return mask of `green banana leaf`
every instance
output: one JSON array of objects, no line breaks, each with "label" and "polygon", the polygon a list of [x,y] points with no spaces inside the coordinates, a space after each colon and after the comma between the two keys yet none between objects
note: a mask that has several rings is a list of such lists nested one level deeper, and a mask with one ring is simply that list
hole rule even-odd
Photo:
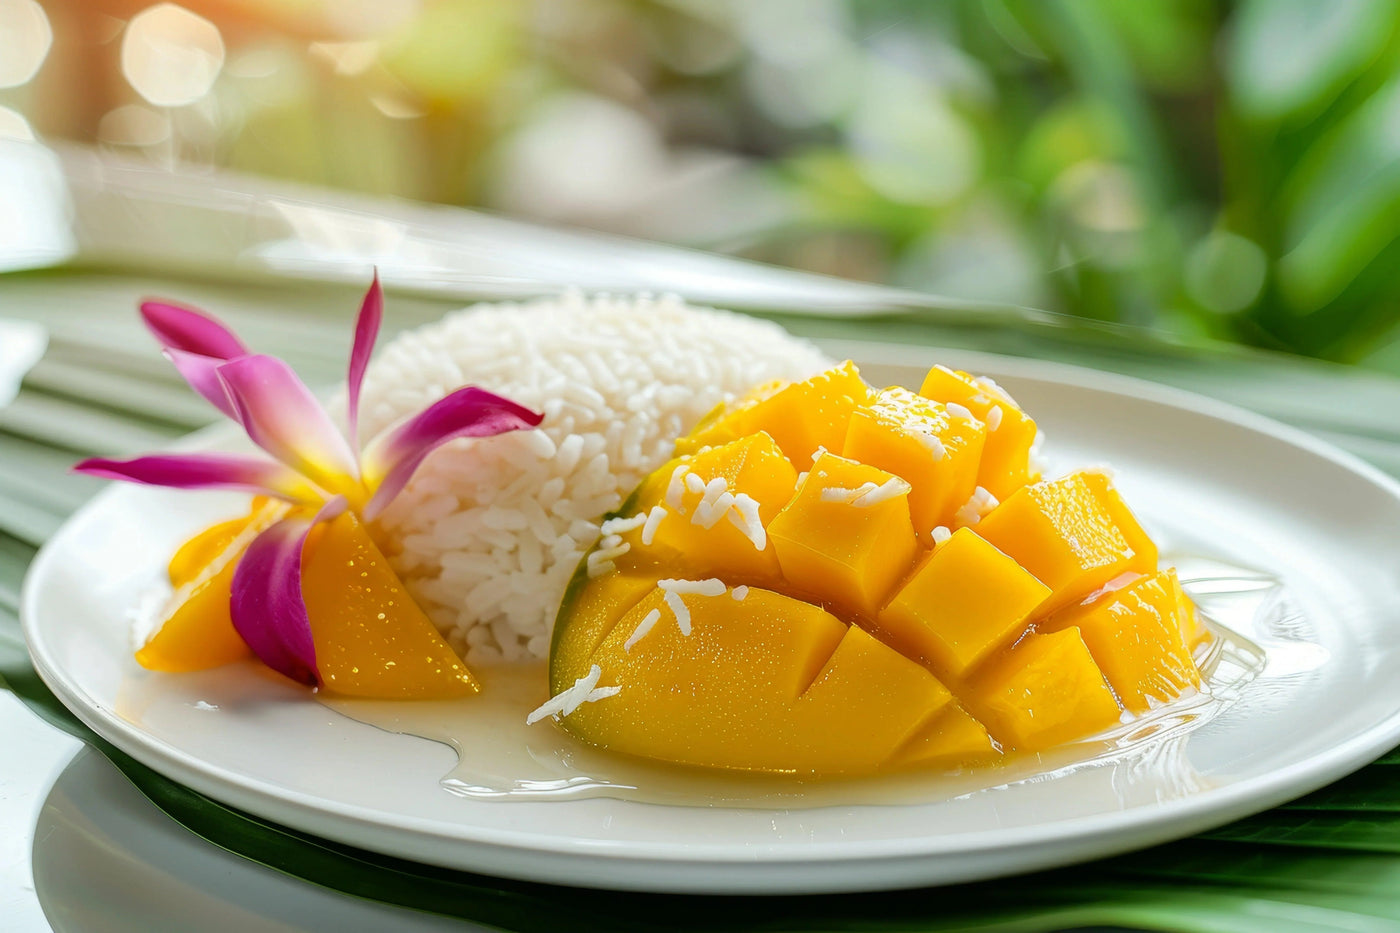
[{"label": "green banana leaf", "polygon": [[[351,895],[463,918],[508,930],[644,931],[677,930],[1039,931],[1101,926],[1194,931],[1400,930],[1400,754],[1393,753],[1341,782],[1294,803],[1191,839],[1093,863],[1015,878],[936,889],[858,895],[752,898],[620,894],[506,881],[420,865],[320,840],[238,812],[160,776],[93,735],[43,686],[30,664],[18,630],[18,594],[23,575],[38,546],[99,484],[65,473],[70,462],[89,453],[124,453],[168,442],[203,421],[200,410],[187,404],[136,324],[120,316],[137,284],[120,276],[70,270],[63,274],[8,278],[0,312],[41,319],[56,334],[51,350],[12,407],[0,413],[0,683],[51,724],[90,743],[113,761],[142,793],[181,824],[213,844],[277,870]],[[872,316],[855,321],[797,316],[772,310],[791,330],[819,339],[889,341],[909,346],[972,348],[1080,363],[1192,388],[1301,425],[1400,476],[1400,382],[1339,367],[1213,345],[1174,345],[1140,332],[1039,317],[926,311]],[[266,286],[221,289],[204,283],[141,281],[139,291],[178,294],[214,307],[259,347],[287,357],[313,381],[339,378],[354,297],[334,287]],[[445,310],[437,302],[397,297],[389,305],[393,326],[412,326]],[[268,309],[290,308],[297,314],[279,317]]]}]

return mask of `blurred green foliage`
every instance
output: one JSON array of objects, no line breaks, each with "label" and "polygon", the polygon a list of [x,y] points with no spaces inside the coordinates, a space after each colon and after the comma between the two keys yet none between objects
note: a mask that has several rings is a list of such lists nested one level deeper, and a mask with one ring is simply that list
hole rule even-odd
[{"label": "blurred green foliage", "polygon": [[[501,209],[550,221],[597,227],[972,299],[1016,303],[1400,370],[1400,282],[1390,272],[1400,250],[1400,5],[1386,0],[582,0],[398,0],[362,33],[317,39],[286,25],[274,0],[247,0],[236,31],[218,18],[232,0],[185,3],[224,26],[230,54],[210,100],[168,113],[174,141],[98,141],[344,187]],[[298,24],[336,6],[301,0]]]}]

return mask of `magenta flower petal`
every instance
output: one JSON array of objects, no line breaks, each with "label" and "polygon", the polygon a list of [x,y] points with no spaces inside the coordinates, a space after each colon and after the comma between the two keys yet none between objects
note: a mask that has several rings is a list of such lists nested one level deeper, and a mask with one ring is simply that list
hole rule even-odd
[{"label": "magenta flower petal", "polygon": [[460,437],[486,437],[537,426],[543,420],[543,416],[500,396],[477,387],[468,386],[452,393],[418,414],[383,432],[367,445],[361,457],[362,474],[366,485],[375,492],[363,511],[365,519],[373,519],[401,491],[426,456],[442,444]]},{"label": "magenta flower petal", "polygon": [[381,325],[383,310],[383,292],[376,269],[372,283],[364,298],[357,318],[354,341],[349,362],[347,412],[348,435],[352,450],[358,450],[358,420],[360,395],[364,377]]},{"label": "magenta flower petal", "polygon": [[230,359],[247,354],[248,350],[232,331],[212,316],[194,309],[161,301],[145,301],[139,307],[145,323],[164,347],[219,359]]},{"label": "magenta flower petal", "polygon": [[174,348],[166,347],[163,353],[189,385],[193,389],[227,416],[235,421],[239,419],[222,381],[215,370],[226,361],[215,357],[206,356]]},{"label": "magenta flower petal", "polygon": [[256,537],[239,560],[231,584],[231,619],[235,629],[258,658],[269,667],[295,681],[313,687],[321,686],[311,628],[302,592],[302,562],[304,547],[309,534],[317,523],[333,518],[345,509],[346,500],[338,496],[322,508],[313,519],[289,518],[276,523]]},{"label": "magenta flower petal", "polygon": [[259,457],[211,453],[191,453],[142,456],[125,461],[96,458],[85,460],[73,467],[75,472],[100,478],[181,489],[203,489],[218,488],[251,491],[293,501],[316,501],[319,497],[316,490],[302,477],[284,465]]},{"label": "magenta flower petal", "polygon": [[227,390],[239,420],[253,441],[277,459],[328,491],[358,493],[359,485],[356,460],[344,438],[313,394],[283,361],[266,355],[249,355],[220,364],[217,371]]}]

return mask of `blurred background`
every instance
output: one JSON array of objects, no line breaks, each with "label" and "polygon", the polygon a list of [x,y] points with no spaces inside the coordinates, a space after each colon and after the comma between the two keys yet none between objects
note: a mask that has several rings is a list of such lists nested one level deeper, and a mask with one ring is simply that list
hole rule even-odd
[{"label": "blurred background", "polygon": [[1011,303],[1154,328],[1182,339],[1214,337],[1400,373],[1400,38],[1400,5],[1384,0],[948,0],[181,0],[0,0],[0,136],[77,141],[167,167],[222,167],[356,191],[489,209],[545,222],[609,231],[971,300]]}]

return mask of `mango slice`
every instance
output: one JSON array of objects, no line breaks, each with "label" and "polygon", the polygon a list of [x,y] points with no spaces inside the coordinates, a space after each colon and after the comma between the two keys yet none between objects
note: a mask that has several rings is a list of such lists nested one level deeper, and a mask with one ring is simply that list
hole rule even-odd
[{"label": "mango slice", "polygon": [[976,525],[977,534],[1017,561],[1053,592],[1040,609],[1043,613],[1079,601],[1125,571],[1150,572],[1156,569],[1156,549],[1146,552],[1134,548],[1128,538],[1146,539],[1136,523],[1126,532],[1119,522],[1125,515],[1113,513],[1103,497],[1103,475],[1079,472],[1051,482],[1042,482],[1021,488]]},{"label": "mango slice", "polygon": [[842,451],[842,455],[900,476],[913,486],[908,498],[911,517],[920,535],[930,535],[934,527],[952,525],[955,513],[971,498],[978,484],[979,467],[987,434],[986,426],[974,417],[964,417],[940,403],[932,402],[902,388],[894,387],[880,392],[870,404],[853,410]]},{"label": "mango slice", "polygon": [[1194,637],[1195,611],[1182,591],[1174,571],[1168,570],[1141,577],[1122,587],[1106,593],[1090,603],[1058,615],[1045,626],[1053,629],[1077,627],[1093,658],[1127,710],[1138,715],[1200,685],[1200,673],[1193,661],[1187,637]]},{"label": "mango slice", "polygon": [[252,520],[253,514],[218,523],[196,534],[179,547],[167,565],[168,578],[173,587],[179,588],[195,579],[227,549]]},{"label": "mango slice", "polygon": [[935,366],[927,375],[919,392],[921,396],[937,402],[962,405],[987,426],[985,444],[977,474],[977,483],[999,499],[1005,499],[1021,487],[1039,478],[1031,473],[1030,454],[1037,432],[1035,422],[1021,410],[1014,400],[993,382],[941,366]]},{"label": "mango slice", "polygon": [[1104,472],[1088,471],[1030,484],[1029,451],[1036,425],[994,385],[947,369],[929,373],[923,398],[900,388],[871,393],[848,362],[804,383],[768,386],[710,416],[676,446],[680,456],[643,481],[591,556],[582,563],[559,610],[550,657],[551,690],[556,695],[583,684],[557,720],[589,743],[631,754],[702,767],[812,774],[861,774],[884,768],[952,769],[991,764],[1010,753],[1035,753],[1113,728],[1121,719],[1180,696],[1202,682],[1191,652],[1211,637],[1170,571],[1158,571],[1156,547]]},{"label": "mango slice", "polygon": [[838,452],[843,444],[852,410],[868,401],[871,392],[852,362],[848,361],[800,382],[765,384],[734,404],[713,412],[688,436],[677,442],[677,454],[693,453],[704,447],[722,444],[761,430],[770,434],[790,461],[802,470],[811,464],[819,447]]},{"label": "mango slice", "polygon": [[879,615],[879,627],[890,643],[908,656],[930,663],[938,671],[959,678],[994,649],[1015,640],[1027,629],[1031,615],[1052,592],[1011,558],[965,527],[927,554],[916,569]]},{"label": "mango slice", "polygon": [[769,522],[792,496],[798,474],[767,433],[762,431],[676,462],[669,472],[657,471],[668,478],[665,491],[657,487],[631,505],[639,515],[659,506],[665,510],[653,532],[653,546],[673,553],[672,561],[683,562],[705,569],[705,575],[725,575],[749,582],[775,582],[779,576],[778,561],[771,543],[764,541],[762,547],[745,532],[740,506],[727,504],[723,496],[745,496],[754,503],[760,526]]},{"label": "mango slice", "polygon": [[898,751],[891,761],[897,765],[952,768],[986,762],[994,759],[1001,754],[1000,746],[990,737],[985,727],[959,704],[951,702],[946,709],[931,720]]},{"label": "mango slice", "polygon": [[871,491],[869,503],[856,493],[863,488],[879,489],[896,478],[885,471],[826,452],[819,456],[792,499],[767,526],[784,577],[795,590],[865,618],[874,618],[892,587],[910,569],[918,547],[910,517],[906,494],[900,493],[875,500],[877,494]]},{"label": "mango slice", "polygon": [[440,699],[473,695],[480,690],[474,678],[401,584],[358,518],[349,511],[312,532],[302,562],[303,592],[324,690],[342,695],[375,698]]},{"label": "mango slice", "polygon": [[249,516],[217,524],[189,540],[171,561],[169,573],[177,588],[167,604],[165,617],[135,656],[138,663],[148,669],[167,672],[185,672],[214,668],[246,657],[251,653],[233,626],[230,614],[231,582],[239,558],[256,536],[289,513],[290,507],[285,503],[265,500]]},{"label": "mango slice", "polygon": [[1104,730],[1120,720],[1120,707],[1076,628],[1069,627],[1055,633],[1030,635],[981,677],[968,695],[968,702],[998,739],[1023,751],[1038,751]]}]

